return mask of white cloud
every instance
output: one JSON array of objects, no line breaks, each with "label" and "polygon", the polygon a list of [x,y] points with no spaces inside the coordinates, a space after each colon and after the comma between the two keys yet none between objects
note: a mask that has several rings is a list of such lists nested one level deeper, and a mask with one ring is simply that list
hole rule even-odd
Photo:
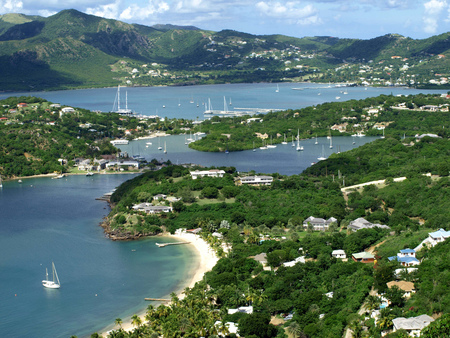
[{"label": "white cloud", "polygon": [[103,5],[98,5],[97,7],[87,8],[85,13],[89,14],[106,18],[114,19],[118,19],[120,10],[120,0],[119,0],[118,1],[111,3]]},{"label": "white cloud", "polygon": [[321,22],[321,19],[317,16],[318,11],[315,7],[309,4],[303,7],[300,7],[298,2],[265,2],[261,1],[256,4],[257,10],[262,14],[269,17],[286,20],[292,23],[296,23],[302,25],[316,24]]},{"label": "white cloud", "polygon": [[170,9],[168,3],[164,2],[156,2],[154,3],[150,1],[146,6],[141,7],[135,4],[128,7],[120,13],[119,18],[121,20],[144,20],[156,14],[164,13]]},{"label": "white cloud", "polygon": [[437,31],[439,25],[438,23],[440,15],[442,11],[449,7],[446,0],[431,0],[423,4],[425,9],[423,18],[424,26],[424,30],[426,33],[435,34]]},{"label": "white cloud", "polygon": [[10,0],[0,0],[0,13],[14,13],[21,12],[23,8],[23,3],[22,1]]}]

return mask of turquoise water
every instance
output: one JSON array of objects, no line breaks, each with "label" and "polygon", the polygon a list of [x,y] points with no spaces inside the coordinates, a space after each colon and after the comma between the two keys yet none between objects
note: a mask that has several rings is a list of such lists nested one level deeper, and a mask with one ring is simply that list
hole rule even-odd
[{"label": "turquoise water", "polygon": [[[143,297],[164,297],[190,280],[193,264],[198,264],[192,249],[187,246],[177,246],[161,249],[156,247],[154,238],[127,242],[114,242],[104,236],[103,229],[97,225],[109,211],[106,202],[94,200],[131,177],[130,175],[97,175],[93,177],[72,176],[59,180],[47,178],[24,179],[22,185],[16,181],[5,182],[0,194],[1,219],[0,224],[0,331],[3,337],[67,337],[72,335],[85,336],[112,324],[117,316],[126,319],[148,306]],[[51,268],[51,261],[55,262],[62,287],[58,290],[43,289],[41,281],[45,276],[45,267]],[[158,238],[159,242],[168,240]]]}]

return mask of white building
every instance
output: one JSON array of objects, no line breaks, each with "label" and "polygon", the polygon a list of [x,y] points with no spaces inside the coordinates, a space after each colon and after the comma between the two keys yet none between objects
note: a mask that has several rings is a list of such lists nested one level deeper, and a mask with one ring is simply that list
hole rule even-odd
[{"label": "white building", "polygon": [[224,170],[212,169],[211,170],[207,170],[201,171],[197,170],[190,172],[192,179],[196,179],[200,177],[200,178],[205,176],[210,177],[224,177],[222,176],[226,173],[225,172]]},{"label": "white building", "polygon": [[403,329],[407,331],[410,336],[415,337],[420,337],[420,331],[434,321],[434,319],[427,315],[420,315],[420,316],[408,318],[400,317],[393,319],[393,330],[394,332],[398,330]]},{"label": "white building", "polygon": [[332,257],[336,258],[337,259],[344,259],[346,258],[346,254],[344,250],[333,250],[332,253]]},{"label": "white building", "polygon": [[244,177],[240,177],[236,180],[236,184],[239,185],[245,184],[254,185],[270,185],[273,181],[273,177],[269,176],[246,176]]}]

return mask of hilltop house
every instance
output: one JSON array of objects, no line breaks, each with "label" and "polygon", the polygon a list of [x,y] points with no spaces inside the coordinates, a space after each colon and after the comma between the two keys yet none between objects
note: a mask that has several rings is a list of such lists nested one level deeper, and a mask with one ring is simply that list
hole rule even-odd
[{"label": "hilltop house", "polygon": [[389,229],[391,228],[386,225],[377,224],[373,224],[370,222],[361,217],[354,220],[349,223],[348,228],[352,230],[353,231],[357,231],[363,229],[375,228],[375,227],[383,229]]},{"label": "hilltop house", "polygon": [[415,291],[414,283],[413,282],[403,281],[393,281],[386,283],[386,284],[389,289],[390,289],[395,286],[397,287],[404,292],[404,296],[405,298],[409,298]]},{"label": "hilltop house", "polygon": [[410,248],[401,250],[400,251],[396,256],[387,257],[389,261],[393,261],[395,260],[399,262],[402,266],[408,267],[418,265],[420,264],[420,261],[415,257],[416,253],[417,252],[413,249],[408,249]]},{"label": "hilltop house", "polygon": [[312,216],[309,216],[303,223],[303,227],[307,229],[308,225],[312,225],[314,229],[315,230],[319,230],[323,231],[328,230],[330,224],[332,223],[336,223],[337,219],[333,217],[332,217],[327,220],[326,220],[322,218],[316,218]]},{"label": "hilltop house", "polygon": [[369,263],[373,263],[375,260],[375,256],[369,253],[365,252],[359,252],[361,253],[356,253],[352,254],[352,259],[356,262]]},{"label": "hilltop house", "polygon": [[172,207],[168,206],[155,206],[150,203],[139,203],[141,204],[134,205],[132,208],[133,210],[145,212],[147,214],[163,213],[163,212],[167,213],[172,212]]},{"label": "hilltop house", "polygon": [[245,184],[258,186],[261,185],[270,185],[273,181],[273,177],[269,176],[265,176],[261,175],[262,176],[251,176],[239,177],[235,180],[236,185],[240,185]]},{"label": "hilltop house", "polygon": [[419,337],[421,330],[429,325],[434,319],[427,315],[420,315],[420,316],[408,318],[400,317],[396,318],[392,320],[393,324],[393,330],[394,332],[401,329],[406,330],[410,336],[415,337]]},{"label": "hilltop house", "polygon": [[201,171],[197,170],[190,172],[192,179],[195,179],[200,178],[205,176],[210,177],[224,177],[222,176],[226,173],[225,172],[224,170],[212,169],[211,170],[207,170]]},{"label": "hilltop house", "polygon": [[413,250],[418,251],[425,245],[433,247],[437,244],[442,242],[446,240],[446,239],[450,237],[450,231],[446,231],[442,228],[437,231],[429,233],[429,237],[422,241],[422,242]]},{"label": "hilltop house", "polygon": [[337,259],[346,259],[346,254],[344,250],[333,250],[332,253],[332,257],[336,258]]}]

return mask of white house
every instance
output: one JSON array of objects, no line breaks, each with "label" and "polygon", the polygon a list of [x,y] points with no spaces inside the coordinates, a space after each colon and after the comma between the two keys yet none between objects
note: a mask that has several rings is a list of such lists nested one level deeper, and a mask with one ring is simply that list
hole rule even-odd
[{"label": "white house", "polygon": [[192,179],[196,179],[200,177],[200,178],[205,176],[210,177],[224,177],[222,176],[226,173],[225,172],[224,170],[212,169],[211,170],[207,170],[201,171],[197,170],[190,172]]},{"label": "white house", "polygon": [[273,181],[273,177],[269,176],[264,176],[260,175],[262,176],[250,176],[240,177],[236,180],[236,184],[239,185],[245,184],[254,185],[270,185]]},{"label": "white house", "polygon": [[375,227],[385,229],[389,229],[391,228],[386,225],[377,224],[373,224],[370,222],[361,217],[354,220],[349,223],[348,228],[352,230],[353,231],[357,231],[363,229],[373,228]]},{"label": "white house", "polygon": [[245,307],[243,306],[236,309],[228,309],[228,314],[233,314],[238,312],[242,313],[251,314],[253,313],[253,306],[249,306]]},{"label": "white house", "polygon": [[408,318],[400,317],[393,319],[393,330],[394,332],[398,330],[403,329],[407,331],[410,336],[415,337],[420,337],[420,331],[434,321],[434,319],[427,315],[420,315],[420,316]]},{"label": "white house", "polygon": [[288,262],[283,263],[284,266],[287,267],[292,267],[298,263],[305,263],[305,256],[299,256],[301,257],[297,257],[295,260]]},{"label": "white house", "polygon": [[172,207],[168,206],[155,206],[150,203],[139,203],[141,204],[134,205],[131,209],[138,211],[142,211],[148,214],[162,213],[165,212],[165,213],[172,212]]},{"label": "white house", "polygon": [[332,253],[332,257],[336,258],[337,259],[344,259],[346,258],[346,254],[344,250],[333,250]]},{"label": "white house", "polygon": [[310,223],[313,226],[314,230],[322,230],[320,231],[328,230],[330,224],[332,223],[336,223],[337,219],[333,217],[332,217],[327,220],[326,220],[322,218],[316,218],[312,216],[309,216],[303,223],[303,228],[307,228]]}]

